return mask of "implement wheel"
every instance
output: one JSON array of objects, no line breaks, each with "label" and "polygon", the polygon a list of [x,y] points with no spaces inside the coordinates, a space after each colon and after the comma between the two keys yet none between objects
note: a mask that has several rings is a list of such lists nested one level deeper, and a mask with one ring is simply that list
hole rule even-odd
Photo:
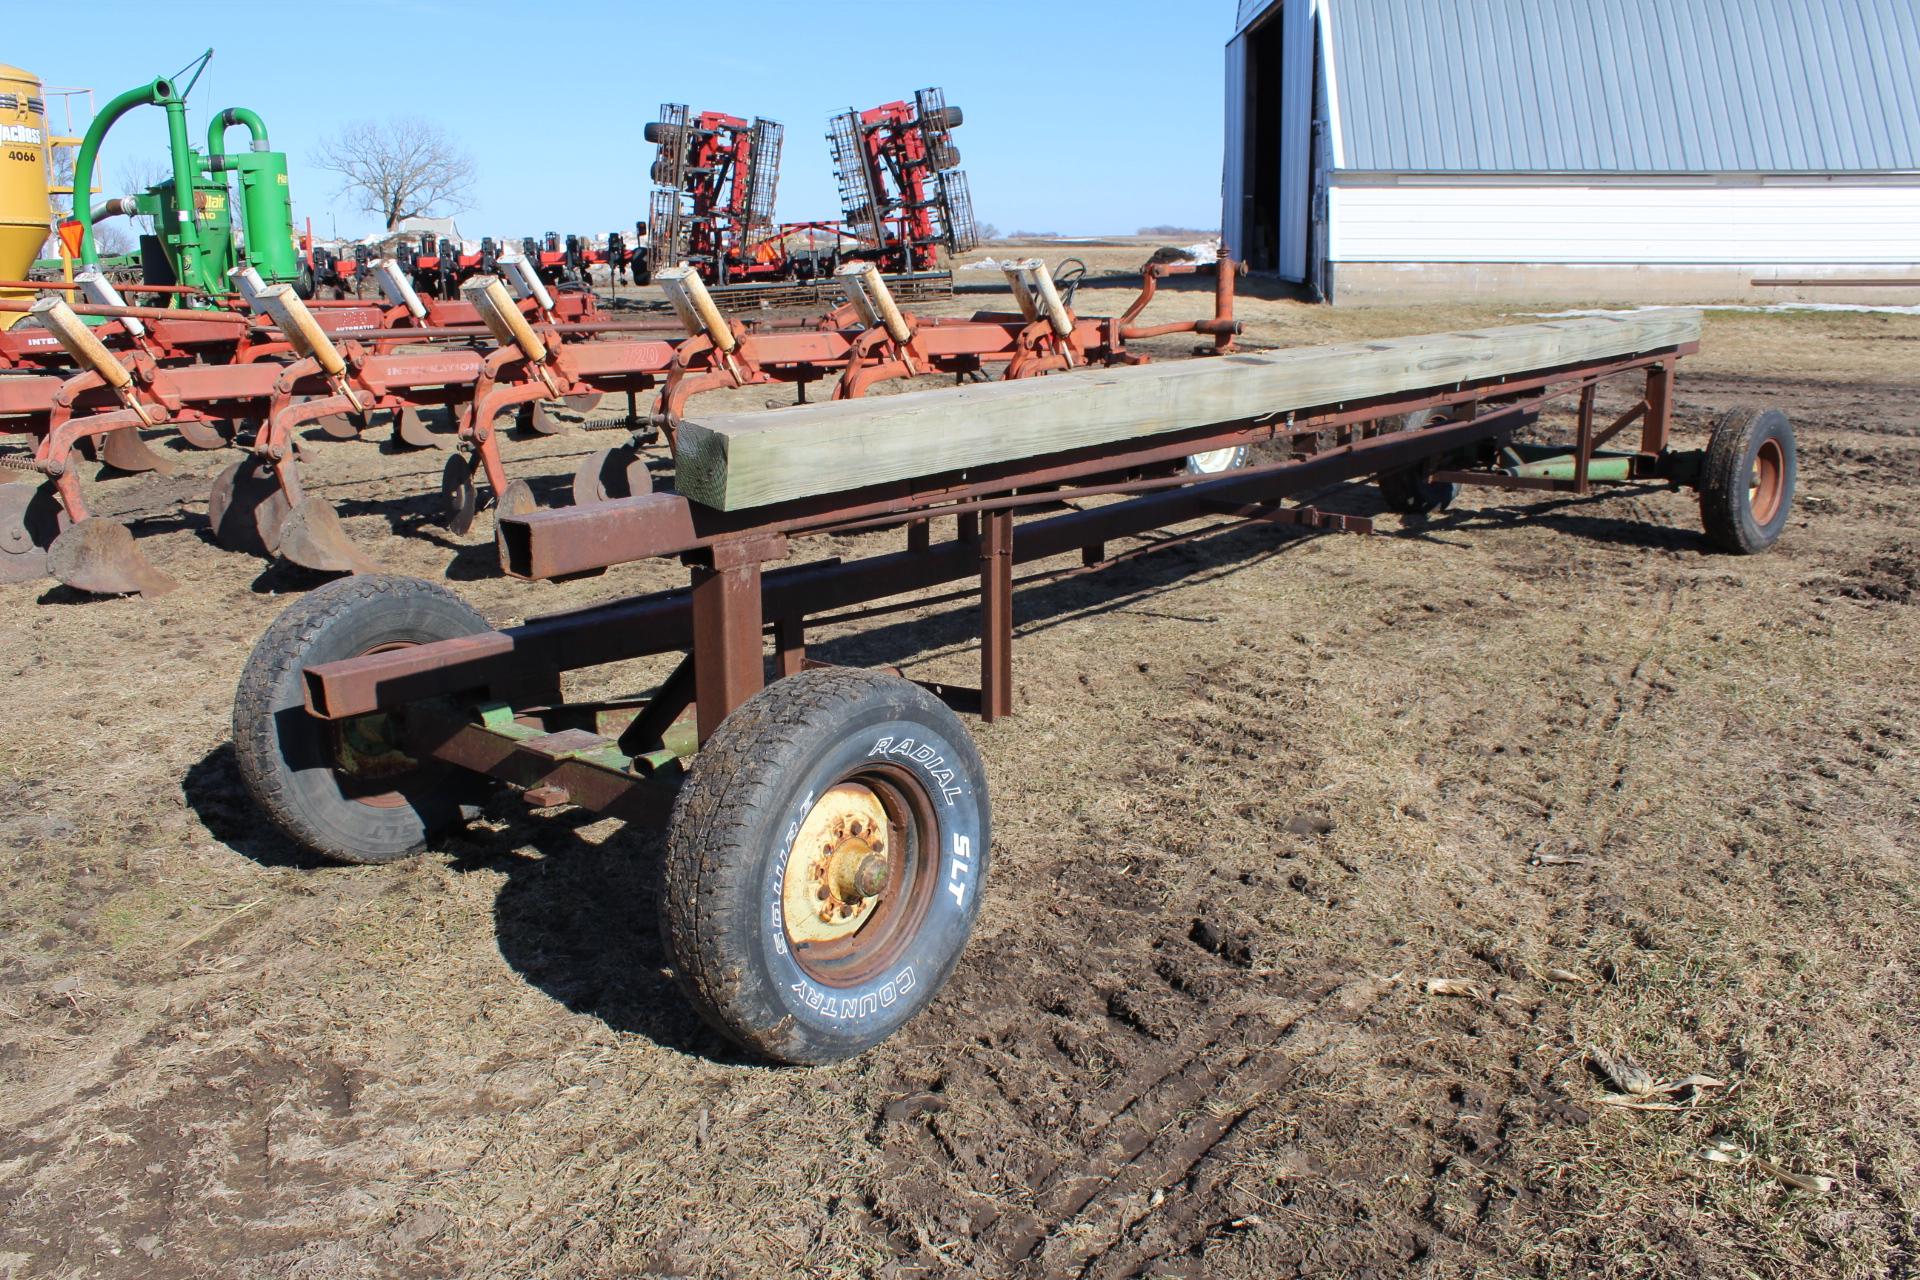
[{"label": "implement wheel", "polygon": [[1700,499],[1702,522],[1709,539],[1720,550],[1734,554],[1755,554],[1771,548],[1785,528],[1797,481],[1797,448],[1791,423],[1782,411],[1740,405],[1721,415],[1712,429],[1701,472]]},{"label": "implement wheel", "polygon": [[1238,469],[1246,464],[1251,450],[1251,446],[1243,444],[1236,446],[1228,446],[1187,456],[1184,466],[1188,474],[1198,476],[1212,476]]},{"label": "implement wheel", "polygon": [[[1458,486],[1451,483],[1436,483],[1431,478],[1433,467],[1430,461],[1379,474],[1377,481],[1382,499],[1391,510],[1406,516],[1423,516],[1447,508],[1457,496]],[[1420,409],[1407,414],[1401,430],[1414,431],[1448,419],[1432,409]]]},{"label": "implement wheel", "polygon": [[320,855],[350,863],[386,863],[419,851],[430,837],[459,819],[462,804],[481,784],[479,777],[434,761],[418,761],[405,754],[390,716],[375,714],[339,722],[319,720],[305,712],[301,673],[307,666],[487,631],[485,619],[446,588],[413,578],[370,574],[331,582],[305,595],[280,615],[259,640],[247,661],[236,693],[232,733],[239,771],[254,800],[289,837]]},{"label": "implement wheel", "polygon": [[820,1064],[852,1057],[889,1037],[929,1003],[956,965],[976,916],[989,860],[990,813],[983,766],[966,730],[947,707],[918,686],[899,677],[853,669],[819,668],[779,681],[737,708],[699,752],[676,803],[668,835],[662,913],[663,940],[682,984],[705,1018],[735,1042],[770,1059]]}]

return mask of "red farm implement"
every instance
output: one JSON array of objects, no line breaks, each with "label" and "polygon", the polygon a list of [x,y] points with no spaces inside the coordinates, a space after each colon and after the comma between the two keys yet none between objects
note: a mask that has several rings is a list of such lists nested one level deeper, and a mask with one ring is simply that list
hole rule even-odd
[{"label": "red farm implement", "polygon": [[901,274],[936,270],[941,250],[952,256],[974,248],[978,240],[965,173],[957,168],[961,157],[951,132],[963,122],[960,107],[946,105],[940,88],[918,90],[912,103],[897,101],[864,111],[851,110],[831,118],[829,134],[844,222],[861,240],[859,255],[878,263],[885,272]]},{"label": "red farm implement", "polygon": [[[703,329],[676,347],[665,388],[819,376],[838,361],[844,397],[755,414],[673,414],[675,488],[585,506],[507,514],[496,527],[503,567],[516,577],[548,580],[657,556],[688,566],[685,588],[622,598],[496,630],[443,586],[389,576],[330,583],[291,606],[256,645],[235,696],[235,748],[242,776],[268,816],[293,840],[345,862],[391,862],[430,843],[489,780],[510,784],[534,807],[573,806],[664,829],[663,929],[669,958],[694,1004],[732,1040],[778,1061],[825,1062],[855,1055],[904,1026],[947,982],[976,917],[993,850],[987,776],[960,712],[991,722],[1013,711],[1013,640],[1019,588],[1103,568],[1228,531],[1277,527],[1369,533],[1373,520],[1334,501],[1341,486],[1375,480],[1388,507],[1415,514],[1446,504],[1459,484],[1581,495],[1607,484],[1696,488],[1709,541],[1728,552],[1764,551],[1785,528],[1796,479],[1793,430],[1779,412],[1737,408],[1718,419],[1705,450],[1675,450],[1669,440],[1675,365],[1698,347],[1698,314],[1662,312],[1159,363],[862,398],[857,385],[885,369],[950,369],[1002,355],[1034,372],[1127,360],[1120,338],[1152,327],[1075,318],[1030,270],[1008,328],[918,320],[893,306],[876,271],[861,280],[857,327],[757,334],[715,314],[688,271],[678,301]],[[971,608],[980,636],[978,686],[915,683],[896,670],[830,666],[809,654],[809,634],[905,610]],[[527,346],[523,334],[489,356],[474,415],[481,422],[522,395],[629,385],[636,376],[619,342]],[[561,673],[651,657],[662,674],[631,698],[562,700]],[[1635,403],[1609,420],[1597,413],[1597,388],[1624,385]],[[832,555],[784,565],[806,538],[836,537]],[[1259,447],[1252,460],[1229,472],[1191,463]],[[1226,349],[1234,327],[1218,320],[1198,326]],[[1549,407],[1567,408],[1565,429],[1546,430]]]},{"label": "red farm implement", "polygon": [[[0,333],[0,431],[29,438],[31,453],[0,455],[0,465],[46,477],[44,485],[0,485],[0,581],[19,581],[50,572],[73,588],[105,594],[164,591],[174,584],[147,563],[122,525],[92,518],[79,485],[79,462],[92,452],[113,472],[168,471],[172,466],[146,444],[144,433],[165,430],[197,449],[239,446],[249,455],[215,480],[208,509],[217,540],[236,549],[277,552],[312,569],[342,571],[371,566],[345,539],[330,511],[302,505],[292,441],[270,421],[279,401],[309,366],[319,369],[321,391],[342,382],[348,363],[389,356],[403,346],[468,346],[490,332],[472,301],[420,299],[396,262],[377,264],[383,286],[393,289],[393,304],[304,302],[287,286],[266,287],[237,272],[241,293],[197,308],[126,307],[110,284],[86,276],[75,286],[103,301],[69,304],[54,297],[64,286],[47,286],[41,302],[0,301],[0,310],[31,310],[36,321]],[[441,379],[410,396],[371,397],[359,391],[332,399],[330,411],[301,419],[333,438],[351,438],[374,425],[376,411],[387,410],[398,444],[415,447],[436,443],[420,411],[460,402],[460,386]],[[560,325],[592,324],[592,296],[566,293],[512,304]],[[535,402],[524,413],[537,429],[543,407]],[[428,366],[445,356],[421,355]]]},{"label": "red farm implement", "polygon": [[[281,558],[320,572],[366,572],[375,565],[348,540],[332,508],[302,487],[296,435],[310,427],[349,437],[386,413],[404,444],[434,443],[421,415],[445,412],[454,451],[442,475],[443,526],[464,534],[487,499],[502,514],[532,508],[530,488],[507,480],[499,437],[504,423],[555,430],[542,410],[558,401],[589,408],[610,393],[626,397],[634,440],[587,456],[572,479],[573,500],[587,504],[651,490],[651,470],[641,449],[664,429],[669,443],[691,397],[707,391],[767,384],[834,380],[834,399],[857,399],[878,382],[933,373],[975,378],[996,367],[1012,380],[1089,364],[1137,363],[1129,338],[1187,331],[1231,341],[1231,274],[1222,272],[1215,318],[1152,328],[1132,323],[1156,279],[1181,268],[1152,266],[1142,301],[1117,320],[1074,317],[1037,263],[1013,273],[1019,310],[960,319],[919,318],[902,311],[871,264],[851,264],[838,279],[856,300],[825,318],[752,324],[726,319],[691,268],[675,268],[662,281],[680,319],[675,327],[601,317],[568,319],[567,300],[587,296],[549,291],[522,256],[502,254],[502,277],[475,276],[457,302],[421,300],[396,262],[377,262],[374,273],[394,304],[351,333],[327,322],[349,308],[314,308],[280,286],[257,293],[271,326],[235,313],[222,322],[234,333],[261,331],[260,349],[233,363],[161,363],[139,350],[109,350],[71,309],[36,303],[35,311],[78,368],[0,380],[0,428],[32,438],[33,454],[6,462],[47,477],[45,489],[0,485],[0,574],[17,581],[50,571],[70,586],[102,593],[157,592],[172,585],[141,557],[125,527],[91,516],[80,487],[77,454],[88,439],[142,448],[141,432],[171,430],[241,447],[246,454],[216,481],[208,506],[214,535],[223,546]],[[79,310],[119,321],[168,312],[90,306]],[[485,326],[438,325],[433,318],[456,306]],[[652,413],[638,411],[638,396],[654,393]]]},{"label": "red farm implement", "polygon": [[646,126],[644,137],[658,147],[651,173],[655,186],[650,212],[648,264],[653,276],[668,267],[691,265],[706,280],[718,283],[782,277],[787,264],[772,238],[772,217],[778,181],[783,127],[772,120],[742,118],[718,112],[691,114],[684,104],[662,104],[659,120]]}]

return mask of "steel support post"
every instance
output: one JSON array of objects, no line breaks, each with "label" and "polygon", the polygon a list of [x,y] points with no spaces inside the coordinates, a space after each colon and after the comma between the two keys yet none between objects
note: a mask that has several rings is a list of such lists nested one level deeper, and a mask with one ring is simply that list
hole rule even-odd
[{"label": "steel support post", "polygon": [[762,687],[764,680],[763,628],[760,559],[750,554],[742,555],[737,547],[716,547],[692,567],[691,613],[696,711],[699,742],[704,745],[729,713]]},{"label": "steel support post", "polygon": [[981,659],[981,718],[988,722],[1012,714],[1012,652],[1013,634],[1012,611],[1012,510],[998,510],[983,513],[980,548],[982,642]]},{"label": "steel support post", "polygon": [[1593,383],[1589,383],[1581,390],[1578,412],[1578,430],[1574,469],[1575,493],[1583,495],[1590,493],[1589,478],[1589,468],[1594,445],[1594,411],[1596,388]]},{"label": "steel support post", "polygon": [[788,616],[776,620],[774,628],[776,678],[786,678],[798,674],[804,667],[806,659],[804,618],[797,616]]},{"label": "steel support post", "polygon": [[1668,447],[1672,405],[1672,388],[1676,358],[1669,356],[1656,365],[1649,366],[1647,373],[1646,400],[1647,410],[1642,426],[1641,452],[1648,455],[1659,455]]}]

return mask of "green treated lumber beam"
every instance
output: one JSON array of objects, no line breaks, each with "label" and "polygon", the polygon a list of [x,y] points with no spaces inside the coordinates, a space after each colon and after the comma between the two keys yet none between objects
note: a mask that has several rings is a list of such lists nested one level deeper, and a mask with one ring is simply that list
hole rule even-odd
[{"label": "green treated lumber beam", "polygon": [[681,495],[727,512],[896,481],[1376,397],[1457,387],[1461,383],[1628,357],[1699,340],[1699,312],[1670,310],[1615,317],[1582,317],[1532,324],[1127,367],[1091,369],[1036,378],[747,413],[697,415],[677,430],[676,486]]}]

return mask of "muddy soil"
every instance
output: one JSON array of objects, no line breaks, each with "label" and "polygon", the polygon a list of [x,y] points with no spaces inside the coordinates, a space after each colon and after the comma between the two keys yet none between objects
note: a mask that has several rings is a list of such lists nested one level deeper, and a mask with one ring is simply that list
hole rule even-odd
[{"label": "muddy soil", "polygon": [[[1800,432],[1802,500],[1775,553],[1741,560],[1707,550],[1692,497],[1658,488],[1550,501],[1483,490],[1424,522],[1386,515],[1365,486],[1326,495],[1336,509],[1381,517],[1375,537],[1244,530],[1018,593],[1017,716],[975,732],[995,785],[994,877],[972,948],[934,1007],[892,1043],[840,1068],[789,1071],[741,1060],[679,1003],[658,942],[649,834],[501,798],[436,851],[400,867],[323,867],[266,829],[239,787],[227,738],[232,686],[254,638],[309,578],[218,550],[205,536],[205,486],[227,458],[168,449],[177,473],[89,480],[89,491],[183,587],[160,600],[87,600],[47,584],[0,588],[6,734],[0,767],[0,1276],[680,1276],[1907,1275],[1919,1265],[1920,975],[1915,972],[1920,616],[1920,321],[1907,316],[1717,314],[1679,382],[1679,444],[1696,446],[1719,409],[1752,398],[1785,406]],[[361,544],[395,570],[446,579],[497,622],[676,581],[674,566],[639,565],[596,580],[529,587],[494,576],[487,515],[462,539],[435,523],[440,453],[316,441],[309,473]],[[821,636],[819,656],[970,683],[978,668],[970,612],[949,605]],[[1256,296],[1241,302],[1256,347],[1497,322],[1524,308],[1334,312]],[[508,442],[509,465],[552,493],[586,450],[618,440],[611,401],[573,432]],[[1622,1107],[1591,1061],[1596,1048],[1665,1081],[1711,1077]],[[644,687],[660,672],[642,663],[569,681],[576,692]],[[1112,314],[1127,291],[1098,280],[1078,306]],[[1204,292],[1171,289],[1156,313],[1201,314]],[[892,545],[888,533],[811,549],[841,555]]]}]

